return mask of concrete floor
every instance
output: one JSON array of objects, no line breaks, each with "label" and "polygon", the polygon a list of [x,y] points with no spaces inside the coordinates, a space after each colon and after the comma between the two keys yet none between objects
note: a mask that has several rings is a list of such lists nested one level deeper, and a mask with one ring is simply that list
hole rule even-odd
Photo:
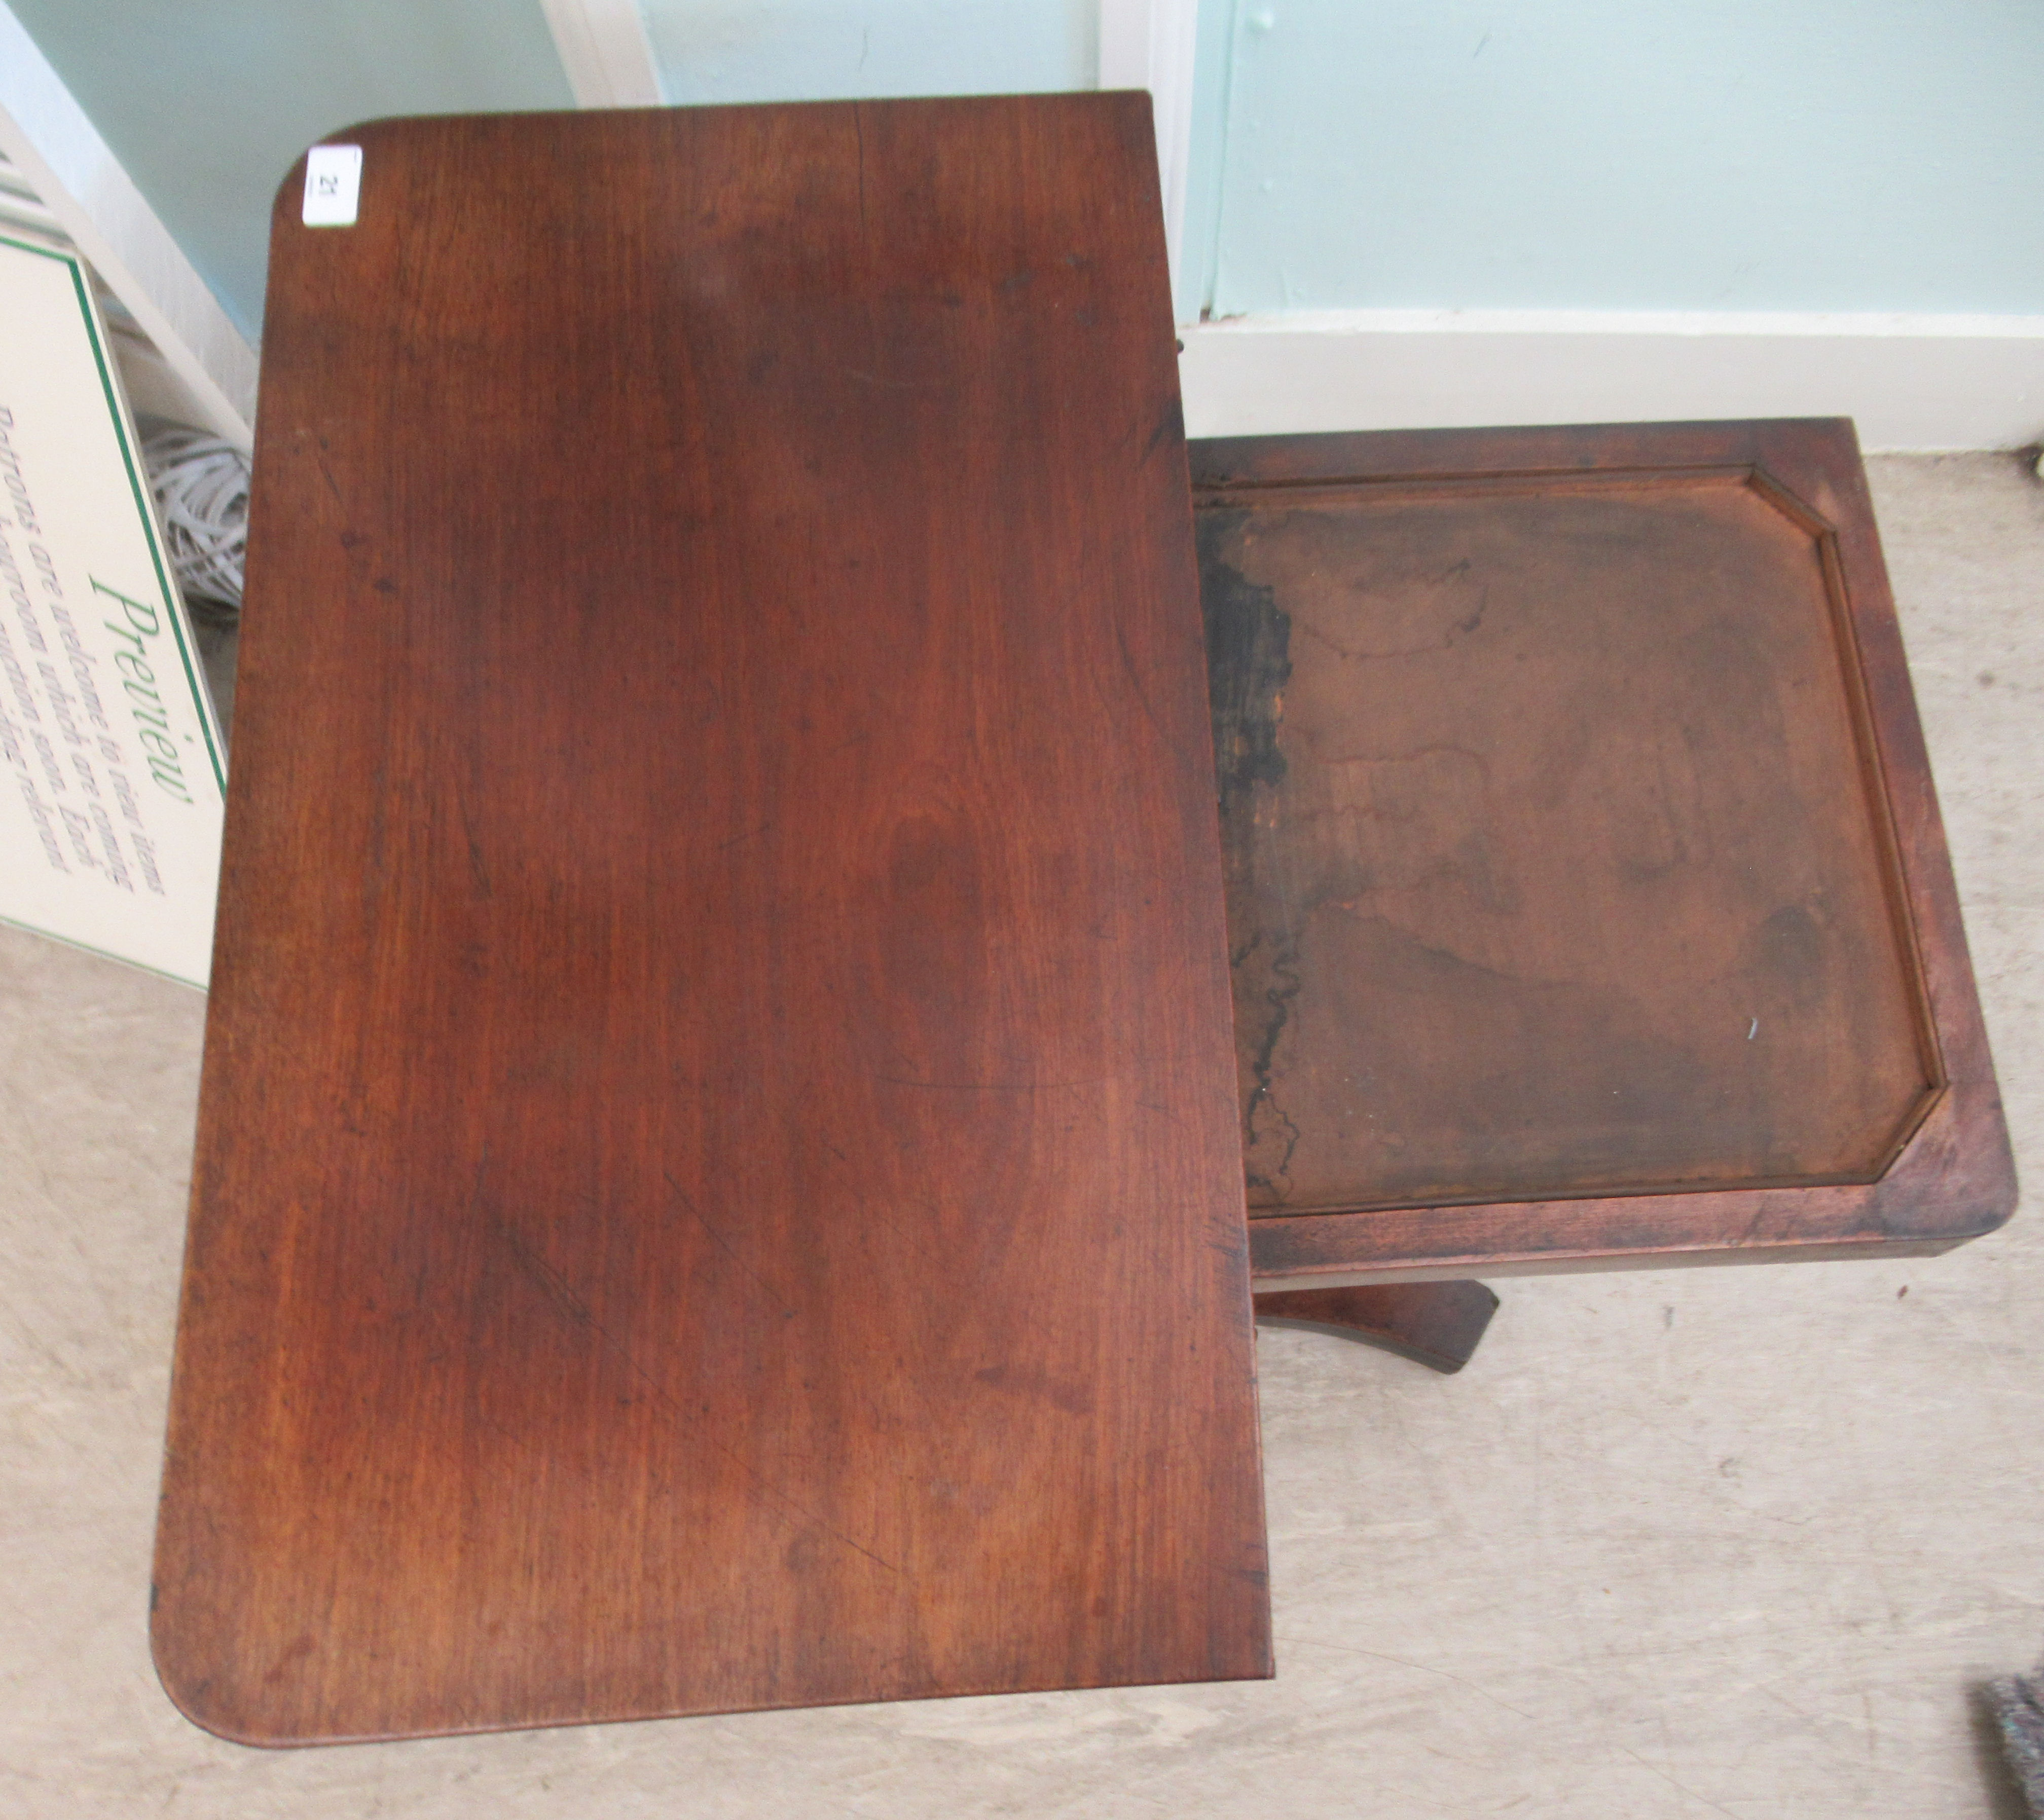
[{"label": "concrete floor", "polygon": [[[1272,1330],[1260,1342],[1279,1674],[1274,1683],[929,1703],[269,1754],[221,1743],[189,1726],[158,1691],[145,1646],[144,1606],[202,1024],[197,994],[10,931],[0,931],[0,1812],[17,1816],[604,1816],[930,1815],[1526,1816],[1951,1820],[2014,1812],[1969,1689],[2034,1661],[2044,1637],[2044,1229],[2032,1217],[1945,1258],[1512,1282],[1477,1361],[1454,1380],[1331,1338]],[[1873,479],[2021,1167],[2044,1178],[2044,489],[2004,456],[1877,460]]]}]

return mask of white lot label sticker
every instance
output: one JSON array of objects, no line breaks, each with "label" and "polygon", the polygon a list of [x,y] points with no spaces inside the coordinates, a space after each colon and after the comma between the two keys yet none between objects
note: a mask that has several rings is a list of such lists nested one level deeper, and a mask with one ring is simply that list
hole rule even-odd
[{"label": "white lot label sticker", "polygon": [[308,152],[302,219],[305,225],[353,225],[357,220],[363,151],[356,145],[326,145],[313,147]]}]

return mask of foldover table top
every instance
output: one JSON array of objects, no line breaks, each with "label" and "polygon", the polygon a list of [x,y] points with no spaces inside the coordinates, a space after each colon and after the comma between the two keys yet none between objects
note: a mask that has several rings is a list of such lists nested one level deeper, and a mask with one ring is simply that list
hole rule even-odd
[{"label": "foldover table top", "polygon": [[1270,1662],[1242,1169],[1195,559],[1150,116],[1143,97],[1094,96],[390,121],[364,127],[356,221],[308,227],[290,180],[275,220],[238,720],[155,1593],[155,1650],[167,1688],[201,1724],[254,1742],[313,1741],[850,1700],[1266,1675]]}]

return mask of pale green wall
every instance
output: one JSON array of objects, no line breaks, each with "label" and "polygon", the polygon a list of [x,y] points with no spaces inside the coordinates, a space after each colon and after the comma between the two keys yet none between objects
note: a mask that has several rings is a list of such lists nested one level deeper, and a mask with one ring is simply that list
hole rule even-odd
[{"label": "pale green wall", "polygon": [[1180,300],[1217,313],[1362,307],[2044,313],[2044,0],[1204,0],[1195,212],[1203,227]]},{"label": "pale green wall", "polygon": [[[2044,0],[1204,0],[1181,313],[1366,307],[2044,313]],[[268,204],[277,181],[305,144],[356,120],[382,114],[568,106],[571,98],[536,0],[10,0],[14,10],[231,313],[252,333],[259,324]],[[1097,0],[643,0],[667,97],[679,102],[1087,88],[1096,80]]]},{"label": "pale green wall", "polygon": [[1066,90],[1096,86],[1097,0],[641,0],[666,98],[676,102],[722,102]]},{"label": "pale green wall", "polygon": [[252,339],[261,318],[270,205],[278,182],[306,145],[349,124],[382,115],[567,107],[573,104],[537,0],[8,0],[15,13],[229,313]]}]

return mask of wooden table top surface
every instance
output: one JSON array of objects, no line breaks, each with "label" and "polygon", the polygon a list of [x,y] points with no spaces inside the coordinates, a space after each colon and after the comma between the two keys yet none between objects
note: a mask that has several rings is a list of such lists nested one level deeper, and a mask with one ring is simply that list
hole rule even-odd
[{"label": "wooden table top surface", "polygon": [[1314,1284],[1608,1264],[1934,1252],[1995,1227],[2015,1205],[2013,1165],[1911,684],[1851,424],[1787,420],[1239,438],[1193,449],[1220,776],[1253,1257],[1259,1283]]},{"label": "wooden table top surface", "polygon": [[156,1661],[184,1711],[228,1737],[290,1743],[832,1702],[1266,1675],[1270,1668],[1242,1173],[1196,573],[1151,118],[1140,96],[1073,97],[396,121],[367,125],[357,224],[305,227],[294,173],[275,217],[236,749],[155,1590]]}]

